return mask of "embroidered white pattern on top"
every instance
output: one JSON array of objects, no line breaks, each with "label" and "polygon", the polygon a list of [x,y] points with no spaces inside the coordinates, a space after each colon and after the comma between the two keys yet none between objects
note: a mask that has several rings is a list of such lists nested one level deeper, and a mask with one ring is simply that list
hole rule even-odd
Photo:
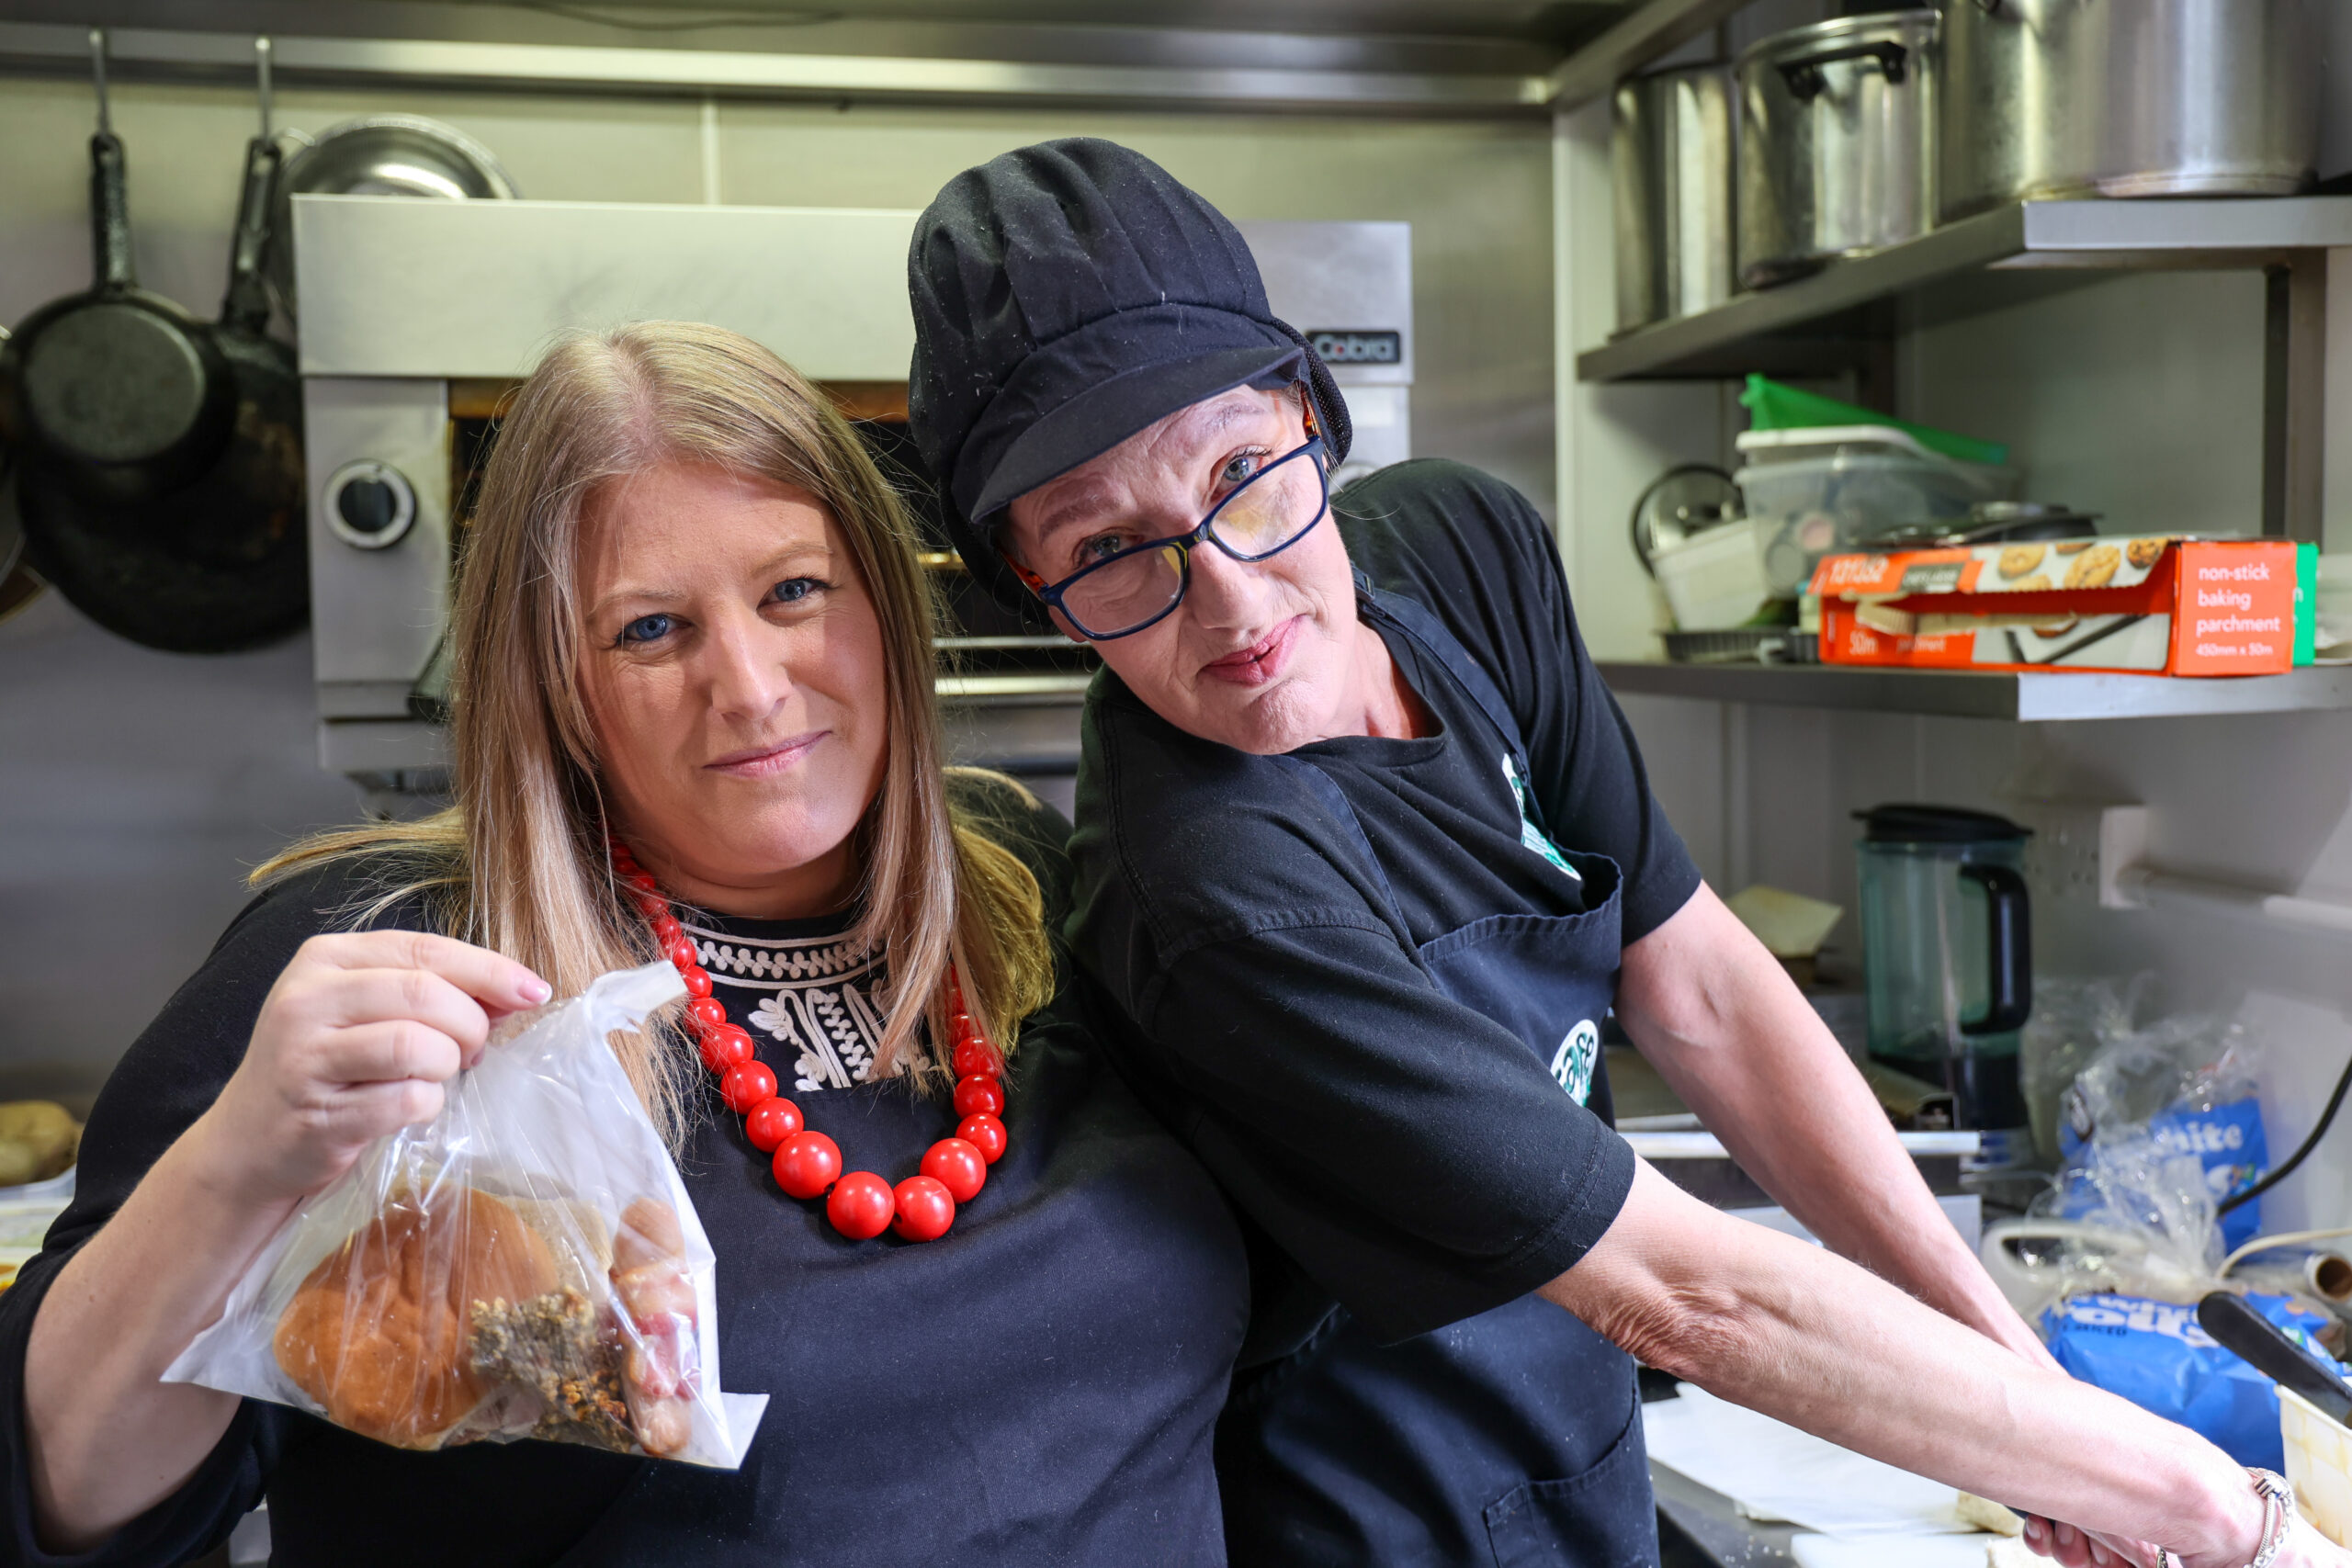
[{"label": "embroidered white pattern on top", "polygon": [[[790,1062],[797,1091],[846,1088],[871,1078],[883,1030],[882,1010],[876,994],[884,987],[888,973],[880,960],[838,937],[763,940],[715,931],[688,923],[684,927],[716,987],[732,989],[719,998],[731,1015],[744,1016],[747,1028],[762,1046],[761,1056],[780,1071]],[[746,1015],[738,1004],[756,996]]]}]

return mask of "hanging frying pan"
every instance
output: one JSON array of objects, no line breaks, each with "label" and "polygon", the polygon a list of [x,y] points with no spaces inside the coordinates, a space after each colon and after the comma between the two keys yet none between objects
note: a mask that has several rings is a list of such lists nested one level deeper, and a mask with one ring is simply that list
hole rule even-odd
[{"label": "hanging frying pan", "polygon": [[220,371],[216,381],[229,412],[226,434],[206,464],[178,486],[143,496],[94,492],[79,465],[44,446],[25,453],[17,479],[17,499],[31,564],[91,619],[132,640],[175,652],[227,651],[268,642],[301,627],[308,615],[308,570],[304,530],[300,389],[292,350],[265,334],[269,300],[262,272],[268,237],[268,214],[281,157],[268,126],[267,39],[258,40],[262,130],[248,145],[226,298],[219,323],[191,333]]},{"label": "hanging frying pan", "polygon": [[136,287],[126,205],[124,146],[111,130],[106,89],[104,32],[91,32],[99,126],[90,141],[91,200],[96,281],[88,290],[46,305],[22,321],[0,354],[0,425],[26,462],[42,464],[85,494],[132,501],[164,494],[200,475],[220,453],[235,419],[234,391],[223,358],[205,326],[175,302]]},{"label": "hanging frying pan", "polygon": [[[14,460],[6,446],[0,446],[0,621],[5,621],[37,597],[45,583],[23,563],[24,536],[15,505]],[[0,328],[0,342],[6,342],[6,331]]]}]

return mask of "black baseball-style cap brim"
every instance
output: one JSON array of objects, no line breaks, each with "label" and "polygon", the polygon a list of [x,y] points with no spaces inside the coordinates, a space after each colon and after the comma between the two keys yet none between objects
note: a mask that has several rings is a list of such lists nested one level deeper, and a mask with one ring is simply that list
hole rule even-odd
[{"label": "black baseball-style cap brim", "polygon": [[1003,451],[989,473],[970,510],[974,522],[987,528],[1003,521],[998,514],[1020,496],[1076,469],[1175,412],[1233,389],[1297,370],[1301,351],[1288,344],[1226,349],[1136,367],[1091,386],[1082,396],[1071,398],[1027,424]]}]

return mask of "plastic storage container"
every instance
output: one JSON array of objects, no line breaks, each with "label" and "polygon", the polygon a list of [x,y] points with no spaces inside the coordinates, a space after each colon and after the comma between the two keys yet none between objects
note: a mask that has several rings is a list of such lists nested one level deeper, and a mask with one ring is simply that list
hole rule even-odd
[{"label": "plastic storage container", "polygon": [[1751,429],[1766,431],[1829,426],[1883,425],[1905,432],[1933,452],[1968,463],[2004,465],[2008,459],[2008,446],[1892,417],[1867,408],[1775,381],[1758,374],[1749,374],[1738,400],[1749,412]]},{"label": "plastic storage container", "polygon": [[1736,627],[1751,620],[1773,596],[1765,583],[1755,521],[1744,520],[1708,528],[1670,546],[1656,547],[1649,561],[1679,629],[1685,631],[1720,630]]},{"label": "plastic storage container", "polygon": [[2294,1492],[2297,1507],[2320,1532],[2339,1545],[2352,1545],[2352,1431],[2335,1423],[2293,1392],[2281,1386],[2278,1390],[2285,1474]]},{"label": "plastic storage container", "polygon": [[1889,425],[1850,425],[1747,431],[1735,442],[1746,462],[1735,477],[1755,532],[1766,586],[1777,597],[1795,597],[1824,554],[1866,547],[1877,536],[1909,525],[1963,520],[1978,502],[2015,499],[2022,476],[2014,467],[1962,461],[1932,451],[1909,433]]}]

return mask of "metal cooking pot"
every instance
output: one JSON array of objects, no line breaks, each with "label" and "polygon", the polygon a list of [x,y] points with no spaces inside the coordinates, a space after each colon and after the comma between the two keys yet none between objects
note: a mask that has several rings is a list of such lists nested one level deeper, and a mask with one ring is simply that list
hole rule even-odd
[{"label": "metal cooking pot", "polygon": [[1945,22],[1945,79],[1939,109],[1940,215],[1945,221],[2012,200],[2087,195],[2127,197],[2293,193],[2312,182],[2316,158],[2324,43],[2319,0],[1952,0]]},{"label": "metal cooking pot", "polygon": [[277,190],[270,228],[276,238],[268,258],[269,281],[290,315],[297,310],[290,203],[295,194],[379,195],[439,199],[518,199],[520,191],[493,153],[483,144],[452,126],[422,116],[389,113],[345,121],[328,129],[287,162]]},{"label": "metal cooking pot", "polygon": [[1616,238],[1617,328],[1623,332],[1719,305],[1733,292],[1734,107],[1730,71],[1721,64],[1654,73],[1620,83],[1613,98],[1611,153]]},{"label": "metal cooking pot", "polygon": [[1739,60],[1738,276],[1743,288],[1766,287],[1808,274],[1831,260],[1890,246],[1926,232],[1934,223],[1934,105],[1938,90],[1938,12],[1917,9],[1840,18],[1774,35],[1752,46]]}]

